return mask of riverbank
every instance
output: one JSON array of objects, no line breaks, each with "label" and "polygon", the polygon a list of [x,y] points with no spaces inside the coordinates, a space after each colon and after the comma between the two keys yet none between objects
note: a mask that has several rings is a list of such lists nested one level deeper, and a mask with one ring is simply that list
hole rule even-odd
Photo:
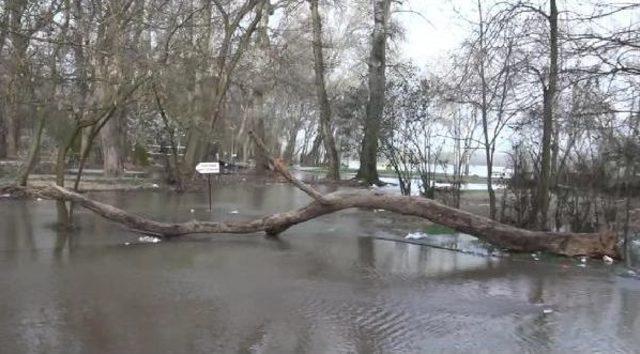
[{"label": "riverbank", "polygon": [[[112,191],[174,190],[174,186],[164,183],[163,179],[158,177],[150,177],[145,173],[134,173],[128,174],[123,177],[105,177],[95,170],[83,175],[78,189],[87,192]],[[281,177],[272,173],[264,175],[258,175],[249,170],[243,172],[230,174],[220,174],[212,175],[211,180],[214,190],[223,186],[242,184],[253,187],[263,185],[267,186],[273,184],[288,183]],[[352,179],[344,179],[338,182],[324,180],[316,171],[308,171],[294,170],[293,172],[297,177],[326,191],[334,190],[338,188],[370,188]],[[488,192],[480,190],[461,191],[461,209],[484,216],[489,216]],[[188,183],[186,190],[193,192],[207,192],[207,178],[201,175],[195,175]],[[29,185],[36,186],[55,184],[55,174],[32,174],[29,179]],[[15,184],[15,177],[5,175],[0,177],[0,186]],[[72,187],[75,182],[75,175],[67,174],[65,178],[65,186]],[[399,193],[397,185],[390,185],[383,187],[384,192]]]},{"label": "riverbank", "polygon": [[[120,177],[84,176],[79,185],[80,191],[116,191],[139,190],[151,190],[161,188],[161,185],[154,179],[134,177]],[[34,186],[40,186],[55,184],[55,175],[31,175],[27,184]],[[72,187],[75,182],[75,176],[71,175],[65,175],[65,186]],[[16,180],[9,178],[2,178],[0,181],[0,186],[13,184]]]},{"label": "riverbank", "polygon": [[[297,166],[294,170],[311,173],[322,176],[327,173],[328,170],[324,167],[306,167]],[[486,184],[486,177],[475,175],[469,175],[462,178],[463,183]],[[397,175],[391,170],[378,170],[379,177],[384,178],[392,178],[397,179]],[[451,176],[443,173],[434,173],[434,179],[440,183],[447,183]],[[358,169],[341,169],[340,172],[341,176],[350,178],[356,175]],[[419,179],[420,177],[416,171],[411,174],[413,179]],[[499,179],[494,177],[494,180]]]}]

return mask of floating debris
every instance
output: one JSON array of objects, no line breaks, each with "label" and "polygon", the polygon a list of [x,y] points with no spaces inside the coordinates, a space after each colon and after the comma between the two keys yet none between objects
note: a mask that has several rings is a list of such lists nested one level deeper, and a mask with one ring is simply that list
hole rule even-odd
[{"label": "floating debris", "polygon": [[37,199],[36,197],[36,201],[42,201],[43,199],[38,197]]},{"label": "floating debris", "polygon": [[579,263],[581,264],[577,264],[577,266],[582,268],[586,268],[586,264],[584,263]]},{"label": "floating debris", "polygon": [[535,261],[539,261],[540,259],[539,254],[536,253],[532,253],[531,255],[532,257]]},{"label": "floating debris", "polygon": [[154,183],[153,185],[152,183],[152,187],[155,188],[159,188],[160,186],[159,185]]},{"label": "floating debris", "polygon": [[543,314],[550,314],[554,312],[553,309],[549,308],[544,308],[543,310]]},{"label": "floating debris", "polygon": [[405,239],[417,240],[427,238],[428,236],[427,234],[420,232],[416,232],[414,233],[410,233],[405,236]]},{"label": "floating debris", "polygon": [[0,194],[0,198],[9,198],[12,196],[9,194],[2,194],[1,196]]},{"label": "floating debris", "polygon": [[122,245],[127,246],[131,245],[131,243],[130,242],[126,242]]},{"label": "floating debris", "polygon": [[374,209],[374,211],[373,209],[374,213],[383,212],[386,210],[384,209]]},{"label": "floating debris", "polygon": [[195,209],[190,209],[190,213],[195,213]]},{"label": "floating debris", "polygon": [[233,210],[228,213],[230,214],[239,214],[239,211],[237,210]]},{"label": "floating debris", "polygon": [[603,259],[604,263],[609,264],[613,264],[614,260],[610,256],[604,255],[602,259]]},{"label": "floating debris", "polygon": [[140,242],[147,243],[158,243],[161,241],[160,238],[155,237],[151,236],[142,236],[138,238],[139,243]]},{"label": "floating debris", "polygon": [[580,261],[582,264],[586,264],[587,260],[587,257],[584,257],[584,256],[580,258]]}]

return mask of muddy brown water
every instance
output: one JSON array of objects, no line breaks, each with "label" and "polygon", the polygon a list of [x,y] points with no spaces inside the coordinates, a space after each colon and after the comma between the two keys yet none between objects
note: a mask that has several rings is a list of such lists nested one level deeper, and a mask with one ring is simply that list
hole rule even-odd
[{"label": "muddy brown water", "polygon": [[[539,262],[526,255],[502,258],[477,255],[385,240],[379,237],[402,239],[407,233],[422,229],[419,221],[386,213],[352,210],[329,215],[292,228],[276,240],[257,235],[192,236],[158,243],[139,243],[138,235],[80,209],[75,212],[75,230],[67,231],[56,229],[56,210],[54,202],[0,200],[0,353],[141,353],[248,352],[284,353],[383,352],[509,352],[640,352],[640,280],[618,276],[621,268],[590,260],[584,268],[575,260],[542,256]],[[209,215],[206,195],[193,193],[178,195],[165,192],[99,193],[96,198],[151,217],[168,220],[248,218],[303,205],[307,199],[301,192],[282,184],[259,186],[238,184],[214,188],[214,217]],[[477,245],[472,239],[461,237],[462,244]]]}]

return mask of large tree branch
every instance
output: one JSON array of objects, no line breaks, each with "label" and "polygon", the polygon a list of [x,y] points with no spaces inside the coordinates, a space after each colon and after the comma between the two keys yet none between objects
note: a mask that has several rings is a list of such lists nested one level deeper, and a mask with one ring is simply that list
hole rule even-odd
[{"label": "large tree branch", "polygon": [[324,197],[320,192],[296,178],[295,178],[281,162],[271,157],[269,153],[268,149],[264,143],[253,131],[249,131],[249,135],[256,145],[267,158],[269,162],[273,167],[273,169],[284,177],[288,181],[311,197],[315,200],[322,201]]},{"label": "large tree branch", "polygon": [[4,187],[4,192],[22,193],[35,197],[73,202],[103,217],[124,225],[132,229],[167,237],[189,234],[216,234],[220,233],[243,234],[263,232],[273,235],[280,233],[295,225],[324,215],[351,208],[382,209],[401,214],[420,217],[477,237],[495,246],[521,252],[545,251],[561,255],[572,256],[584,255],[594,257],[610,256],[618,258],[617,243],[617,235],[613,232],[591,233],[592,234],[530,231],[503,224],[490,219],[446,206],[432,200],[420,197],[409,197],[362,190],[330,193],[300,209],[269,215],[255,220],[210,222],[191,221],[180,223],[165,223],[139,216],[107,204],[92,200],[85,196],[57,186],[33,187],[12,187]]},{"label": "large tree branch", "polygon": [[594,257],[610,256],[616,258],[620,256],[617,246],[618,236],[612,231],[597,233],[567,233],[531,231],[500,223],[485,217],[449,207],[427,198],[397,195],[366,190],[340,191],[324,195],[293,176],[282,163],[272,158],[268,153],[267,147],[254,133],[249,132],[259,149],[267,156],[273,168],[290,182],[313,198],[312,202],[300,209],[269,215],[255,220],[209,222],[191,221],[180,223],[166,223],[136,215],[110,205],[93,200],[83,195],[58,186],[30,187],[11,186],[0,188],[0,192],[18,194],[62,201],[71,201],[105,218],[117,222],[137,231],[168,237],[199,233],[214,234],[222,233],[241,234],[264,232],[270,235],[276,235],[295,225],[324,215],[351,208],[381,209],[405,215],[420,217],[431,221],[474,236],[495,246],[521,252],[545,251],[561,255],[572,256],[584,255]]}]

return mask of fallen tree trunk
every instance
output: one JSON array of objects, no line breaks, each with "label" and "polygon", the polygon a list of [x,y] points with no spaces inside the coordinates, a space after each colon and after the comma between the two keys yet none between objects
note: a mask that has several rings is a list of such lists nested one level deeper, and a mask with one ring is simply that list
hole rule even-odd
[{"label": "fallen tree trunk", "polygon": [[133,214],[110,205],[93,200],[83,195],[58,186],[30,187],[12,186],[0,188],[2,193],[20,194],[62,201],[70,201],[78,204],[105,218],[117,222],[137,231],[164,237],[173,237],[188,234],[204,233],[209,234],[243,234],[265,232],[270,235],[276,235],[295,225],[320,216],[351,208],[382,209],[396,213],[424,218],[431,221],[474,236],[495,246],[513,251],[524,252],[544,251],[567,256],[613,257],[620,258],[618,247],[618,235],[612,231],[597,233],[567,233],[532,231],[518,228],[481,216],[446,206],[430,199],[420,197],[402,196],[366,190],[340,191],[324,195],[309,185],[294,177],[280,161],[274,159],[268,154],[266,146],[253,132],[249,132],[250,137],[256,142],[256,146],[264,153],[271,167],[291,183],[311,197],[313,201],[303,208],[286,212],[273,214],[256,220],[210,222],[190,221],[182,223],[165,223]]},{"label": "fallen tree trunk", "polygon": [[241,234],[263,232],[272,235],[276,235],[295,225],[317,217],[350,208],[382,209],[401,214],[421,217],[431,221],[474,236],[493,245],[515,251],[525,252],[544,251],[567,256],[579,256],[601,257],[605,255],[618,258],[617,235],[613,232],[591,233],[564,233],[533,231],[518,228],[497,222],[488,218],[448,207],[432,200],[420,197],[411,197],[361,190],[326,194],[300,209],[271,215],[258,219],[247,221],[230,221],[214,222],[192,221],[181,223],[164,223],[136,215],[110,205],[93,200],[85,196],[57,186],[43,187],[12,187],[5,190],[11,192],[21,192],[31,196],[57,200],[72,201],[90,210],[103,217],[139,231],[165,237],[173,237],[188,234],[204,233],[211,234],[224,233]]}]

